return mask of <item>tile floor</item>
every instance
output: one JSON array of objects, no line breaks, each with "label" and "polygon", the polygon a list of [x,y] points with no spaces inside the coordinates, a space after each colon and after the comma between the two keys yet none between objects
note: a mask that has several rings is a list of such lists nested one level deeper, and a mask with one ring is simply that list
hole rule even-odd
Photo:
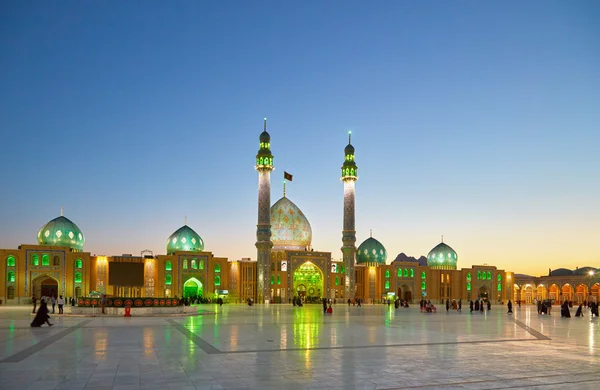
[{"label": "tile floor", "polygon": [[417,307],[396,310],[383,305],[356,307],[336,304],[333,315],[323,315],[320,305],[306,305],[301,308],[284,305],[257,306],[227,305],[220,307],[203,305],[204,315],[180,317],[53,317],[54,327],[30,328],[29,307],[0,307],[0,389],[103,389],[120,390],[153,389],[400,389],[408,388],[491,389],[509,388],[558,389],[596,389],[600,387],[600,319],[591,320],[587,312],[584,318],[562,319],[557,315],[539,317],[532,306],[517,309],[513,316],[506,315],[504,308],[496,306],[487,314],[451,313],[421,314]]}]

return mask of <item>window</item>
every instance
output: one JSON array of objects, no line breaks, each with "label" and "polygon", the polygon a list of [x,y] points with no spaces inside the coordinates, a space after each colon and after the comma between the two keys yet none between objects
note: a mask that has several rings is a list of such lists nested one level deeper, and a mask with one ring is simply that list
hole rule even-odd
[{"label": "window", "polygon": [[468,283],[469,282],[471,281],[471,273],[467,273],[466,279]]},{"label": "window", "polygon": [[386,270],[385,275],[386,278],[390,278],[390,271],[388,270]]},{"label": "window", "polygon": [[75,275],[75,283],[81,283],[82,281],[82,274],[80,272],[76,272]]},{"label": "window", "polygon": [[[271,271],[275,271],[275,264],[273,261],[271,264]],[[216,268],[215,271],[216,273]]]},{"label": "window", "polygon": [[198,267],[196,260],[197,259],[192,259],[191,262],[191,268],[193,269],[197,269]]},{"label": "window", "polygon": [[491,272],[489,270],[487,273],[487,280],[492,280]]},{"label": "window", "polygon": [[184,258],[183,261],[183,269],[188,269],[188,260]]},{"label": "window", "polygon": [[15,258],[13,256],[9,256],[7,259],[7,266],[12,267],[16,266],[15,265]]},{"label": "window", "polygon": [[501,283],[498,283],[497,286],[497,291],[500,292],[502,290]]},{"label": "window", "polygon": [[414,269],[410,269],[410,278],[414,278]]},{"label": "window", "polygon": [[424,280],[421,285],[421,289],[424,290],[426,289],[426,283]]},{"label": "window", "polygon": [[336,276],[335,283],[336,286],[339,286],[339,276]]},{"label": "window", "polygon": [[172,276],[171,274],[167,274],[165,278],[165,284],[167,285],[171,285],[172,283]]},{"label": "window", "polygon": [[281,283],[281,277],[279,274],[277,277],[277,284],[280,285]]},{"label": "window", "polygon": [[398,277],[402,277],[402,269],[399,268],[397,274]]},{"label": "window", "polygon": [[49,266],[50,261],[49,256],[48,254],[43,254],[42,257],[42,266]]},{"label": "window", "polygon": [[59,256],[56,256],[56,254],[53,258],[53,266],[59,266],[60,264],[60,260]]},{"label": "window", "polygon": [[469,282],[467,282],[467,291],[471,291],[471,283]]},{"label": "window", "polygon": [[498,274],[497,277],[497,281],[500,282],[501,282],[502,278],[501,274]]},{"label": "window", "polygon": [[37,254],[33,254],[31,260],[32,258],[32,265],[35,266],[39,266],[39,255]]},{"label": "window", "polygon": [[421,275],[422,280],[423,279],[426,279],[426,273],[424,270]]},{"label": "window", "polygon": [[221,282],[221,280],[220,276],[216,276],[215,279],[215,286],[220,286]]},{"label": "window", "polygon": [[165,264],[165,270],[170,271],[172,270],[172,263],[169,261],[168,260]]},{"label": "window", "polygon": [[389,280],[385,282],[385,289],[389,289],[390,288],[390,284]]},{"label": "window", "polygon": [[205,266],[204,259],[201,259],[199,263],[199,268],[200,270],[204,270]]},{"label": "window", "polygon": [[216,273],[220,273],[221,271],[221,267],[219,263],[218,262],[215,266],[215,268],[214,272]]},{"label": "window", "polygon": [[270,285],[271,284],[272,286],[275,282],[274,275],[271,275]]},{"label": "window", "polygon": [[477,273],[477,279],[480,280],[481,278],[481,273],[479,270]]},{"label": "window", "polygon": [[11,271],[9,271],[7,275],[7,281],[10,282],[15,282],[15,273]]},{"label": "window", "polygon": [[77,259],[75,262],[75,268],[77,269],[81,269],[83,265],[83,263],[81,259]]},{"label": "window", "polygon": [[404,269],[404,277],[408,277],[409,273],[408,269]]},{"label": "window", "polygon": [[13,286],[8,286],[7,289],[7,295],[6,299],[14,299],[14,290],[15,290]]}]

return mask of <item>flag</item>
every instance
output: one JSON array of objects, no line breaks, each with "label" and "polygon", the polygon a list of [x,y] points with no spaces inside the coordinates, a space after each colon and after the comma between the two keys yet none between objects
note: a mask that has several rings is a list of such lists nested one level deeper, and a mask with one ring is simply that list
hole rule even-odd
[{"label": "flag", "polygon": [[284,179],[287,180],[292,181],[293,175],[290,174],[284,171]]}]

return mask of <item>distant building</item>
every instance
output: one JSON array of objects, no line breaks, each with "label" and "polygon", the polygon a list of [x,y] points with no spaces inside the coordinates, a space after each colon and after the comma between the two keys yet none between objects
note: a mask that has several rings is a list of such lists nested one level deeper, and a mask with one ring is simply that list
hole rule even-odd
[{"label": "distant building", "polygon": [[549,275],[538,277],[520,274],[515,274],[514,301],[521,301],[528,304],[536,301],[549,299],[559,303],[566,301],[571,301],[579,305],[585,301],[591,301],[598,302],[600,297],[600,269],[592,267],[583,267],[575,270],[561,268],[554,270],[549,270]]}]

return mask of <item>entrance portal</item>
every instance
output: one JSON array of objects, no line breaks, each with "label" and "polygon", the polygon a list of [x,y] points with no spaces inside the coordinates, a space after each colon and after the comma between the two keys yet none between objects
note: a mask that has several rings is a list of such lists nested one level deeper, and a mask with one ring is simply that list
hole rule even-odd
[{"label": "entrance portal", "polygon": [[484,299],[487,299],[488,297],[488,292],[486,287],[484,286],[479,289],[479,296]]},{"label": "entrance portal", "polygon": [[316,265],[311,262],[306,262],[296,269],[293,274],[293,290],[297,296],[304,296],[307,302],[313,302],[320,301],[321,297],[323,297],[323,273]]},{"label": "entrance portal", "polygon": [[47,275],[41,275],[32,281],[32,294],[39,298],[44,297],[53,297],[58,298],[58,281]]},{"label": "entrance portal", "polygon": [[193,277],[192,277],[185,282],[183,288],[183,297],[186,298],[197,296],[198,297],[203,295],[203,287],[201,282],[197,279]]}]

